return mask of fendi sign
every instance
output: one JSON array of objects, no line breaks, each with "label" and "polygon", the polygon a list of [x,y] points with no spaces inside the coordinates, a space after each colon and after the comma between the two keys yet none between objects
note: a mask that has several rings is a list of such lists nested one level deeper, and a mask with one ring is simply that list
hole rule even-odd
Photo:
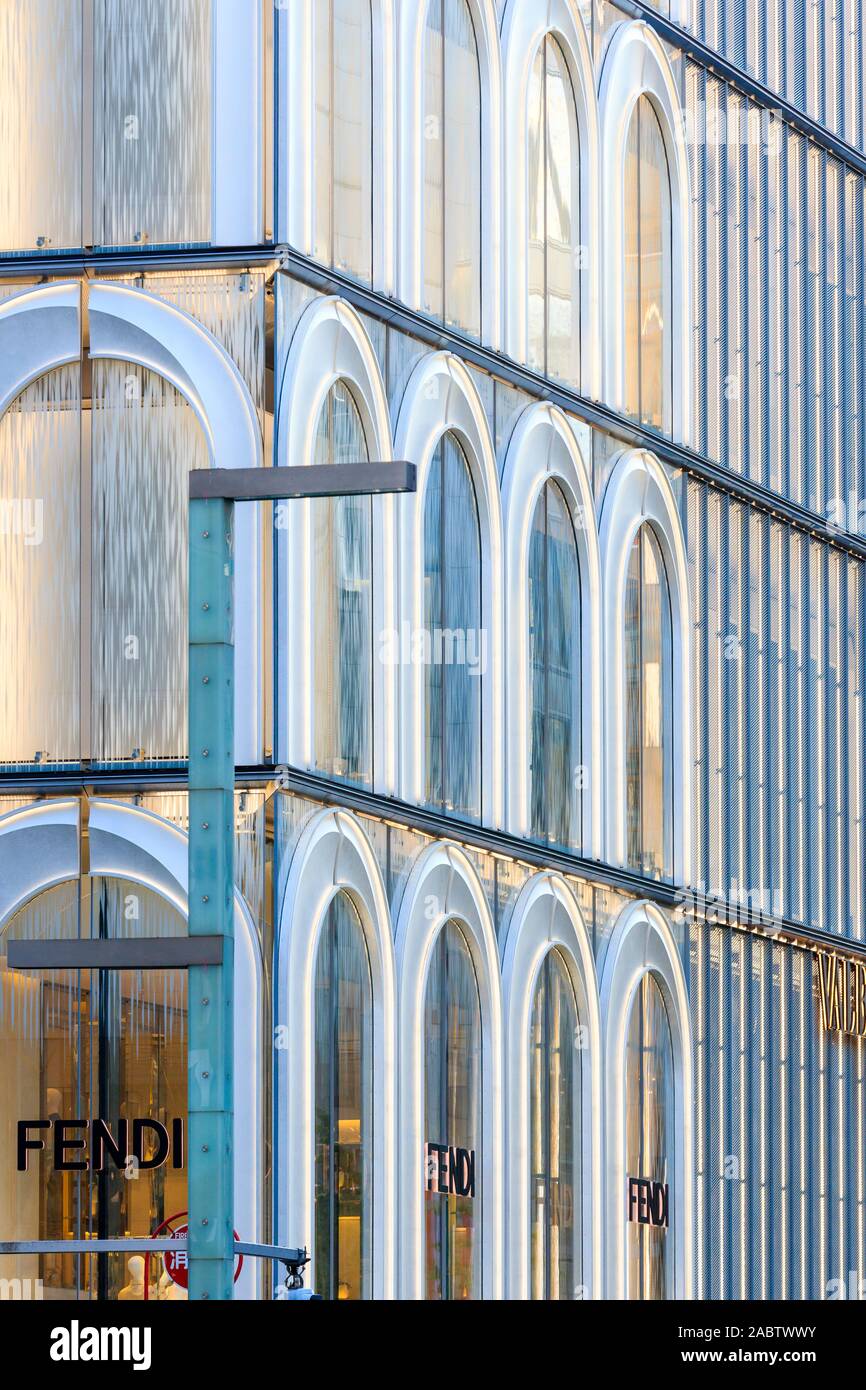
[{"label": "fendi sign", "polygon": [[88,1123],[81,1119],[66,1120],[57,1117],[50,1119],[19,1120],[17,1132],[17,1167],[20,1172],[27,1171],[30,1153],[45,1150],[48,1146],[46,1140],[38,1136],[39,1131],[52,1131],[53,1168],[58,1171],[106,1171],[109,1161],[118,1169],[127,1169],[132,1163],[136,1169],[147,1170],[162,1167],[171,1156],[172,1168],[184,1167],[183,1121],[179,1118],[171,1120],[171,1133],[166,1125],[151,1118],[120,1119],[115,1126],[116,1139],[106,1119],[97,1118]]},{"label": "fendi sign", "polygon": [[816,965],[822,1024],[825,1030],[866,1039],[866,962],[829,951],[817,950],[814,954]]}]

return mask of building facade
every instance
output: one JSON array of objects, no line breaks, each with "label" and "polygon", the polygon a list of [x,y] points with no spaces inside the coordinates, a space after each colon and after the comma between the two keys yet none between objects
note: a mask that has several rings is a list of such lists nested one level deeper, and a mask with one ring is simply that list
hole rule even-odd
[{"label": "building facade", "polygon": [[[184,1221],[187,1182],[182,1153],[157,1165],[155,1131],[187,1116],[187,982],[182,970],[22,971],[7,966],[9,941],[185,935],[187,906],[187,476],[189,469],[408,460],[417,466],[416,494],[238,505],[236,518],[235,1221],[240,1239],[309,1246],[311,1283],[327,1298],[821,1298],[861,1296],[866,1284],[866,451],[866,48],[861,0],[636,4],[567,0],[0,0],[0,1036],[5,1061],[0,1120],[0,1241],[146,1236]],[[40,1281],[45,1297],[184,1297],[160,1261],[59,1253],[0,1256],[0,1278]],[[99,1118],[133,1150],[125,1166],[94,1160]],[[50,1125],[54,1138],[21,1165],[19,1121]],[[236,1295],[272,1297],[269,1279],[247,1260]]]}]

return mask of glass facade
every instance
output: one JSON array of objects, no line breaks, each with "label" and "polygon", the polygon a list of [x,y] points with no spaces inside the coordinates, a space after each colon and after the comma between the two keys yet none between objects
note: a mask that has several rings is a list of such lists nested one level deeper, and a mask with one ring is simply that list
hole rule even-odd
[{"label": "glass facade", "polygon": [[672,760],[672,624],[670,599],[663,555],[653,527],[647,523],[640,527],[632,544],[627,570],[624,619],[626,740],[626,803],[628,863],[650,877],[669,878],[673,877],[672,850],[674,803]]},{"label": "glass facade", "polygon": [[[676,1140],[674,1130],[674,1065],[670,1026],[663,994],[655,975],[648,972],[642,976],[632,1001],[626,1048],[626,1162],[629,1181],[636,1178],[667,1189],[667,1225],[640,1218],[649,1214],[637,1202],[631,1203],[627,1237],[628,1257],[627,1289],[629,1299],[671,1299],[674,1295],[674,1263],[673,1246],[678,1234],[670,1211],[670,1194]],[[661,1201],[656,1198],[656,1215],[662,1217]]]},{"label": "glass facade", "polygon": [[316,119],[315,144],[316,216],[315,254],[318,259],[367,283],[372,280],[373,160],[373,124],[372,109],[373,75],[372,18],[370,0],[320,0],[315,6],[315,63]]},{"label": "glass facade", "polygon": [[426,801],[447,813],[478,820],[481,812],[481,672],[478,656],[482,632],[480,539],[474,489],[465,454],[455,435],[447,434],[438,441],[431,463],[424,503],[424,611],[427,646],[425,653],[425,731]]},{"label": "glass facade", "polygon": [[627,413],[656,430],[670,430],[671,411],[671,204],[670,181],[663,135],[655,109],[649,98],[642,95],[636,103],[629,130],[624,169],[625,319],[625,403]]},{"label": "glass facade", "polygon": [[582,1282],[582,1180],[581,1069],[577,1010],[574,990],[564,959],[557,949],[550,950],[543,961],[535,988],[530,1024],[531,1296],[535,1299],[574,1299]]},{"label": "glass facade", "polygon": [[353,1300],[370,1297],[372,1270],[372,1233],[373,1215],[371,1185],[372,1087],[372,991],[369,961],[362,926],[355,906],[345,892],[338,892],[331,900],[321,930],[316,959],[315,986],[315,1286],[324,1299]]},{"label": "glass facade", "polygon": [[424,1014],[424,1142],[462,1149],[475,1156],[474,1195],[425,1190],[426,1268],[426,1298],[437,1300],[464,1300],[481,1298],[481,1221],[483,1193],[477,1156],[481,1138],[481,1103],[482,1035],[478,987],[471,952],[459,924],[450,920],[440,929],[431,955],[426,984]]}]

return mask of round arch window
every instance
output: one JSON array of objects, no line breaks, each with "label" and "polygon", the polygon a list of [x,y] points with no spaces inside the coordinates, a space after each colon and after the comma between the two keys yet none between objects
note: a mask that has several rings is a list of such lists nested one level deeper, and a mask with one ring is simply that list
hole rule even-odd
[{"label": "round arch window", "polygon": [[674,1297],[674,1273],[672,1207],[670,1186],[675,1154],[674,1117],[674,1067],[671,1028],[664,996],[656,976],[649,972],[644,974],[633,996],[626,1046],[626,1117],[628,1234],[627,1239],[627,1286],[629,1299],[667,1300]]}]

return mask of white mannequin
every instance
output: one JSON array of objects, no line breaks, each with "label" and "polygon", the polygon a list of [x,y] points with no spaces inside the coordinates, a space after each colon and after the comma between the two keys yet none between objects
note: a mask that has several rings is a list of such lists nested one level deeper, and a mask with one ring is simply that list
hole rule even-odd
[{"label": "white mannequin", "polygon": [[144,1257],[137,1255],[132,1255],[128,1261],[127,1266],[130,1278],[130,1282],[119,1291],[118,1301],[144,1301]]},{"label": "white mannequin", "polygon": [[161,1301],[183,1301],[188,1299],[188,1291],[174,1282],[168,1272],[164,1269],[159,1279],[157,1297]]}]

